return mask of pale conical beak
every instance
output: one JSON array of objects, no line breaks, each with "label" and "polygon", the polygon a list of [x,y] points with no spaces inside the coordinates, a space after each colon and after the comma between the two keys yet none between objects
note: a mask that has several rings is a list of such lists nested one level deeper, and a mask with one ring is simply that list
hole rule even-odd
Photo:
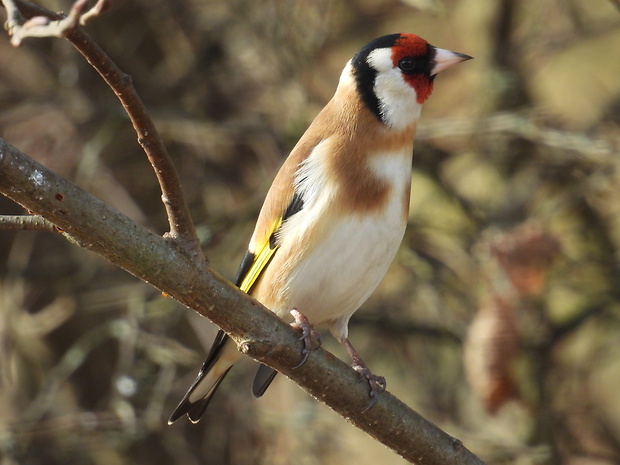
[{"label": "pale conical beak", "polygon": [[460,53],[450,51],[445,49],[435,48],[435,56],[433,59],[434,64],[431,70],[431,77],[446,69],[458,63],[468,60],[473,59],[473,57]]}]

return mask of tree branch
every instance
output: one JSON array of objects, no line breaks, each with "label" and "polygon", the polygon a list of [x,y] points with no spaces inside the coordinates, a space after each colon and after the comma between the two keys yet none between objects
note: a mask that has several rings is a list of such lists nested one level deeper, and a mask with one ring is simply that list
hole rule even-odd
[{"label": "tree branch", "polygon": [[8,19],[6,25],[12,38],[10,43],[14,46],[19,46],[23,39],[30,37],[62,37],[78,25],[83,11],[87,5],[88,0],[78,0],[71,8],[69,15],[65,16],[61,16],[55,21],[44,15],[30,17],[26,22],[14,0],[3,0],[8,13]]},{"label": "tree branch", "polygon": [[60,230],[52,223],[40,216],[36,215],[0,215],[0,230],[38,230],[52,232],[60,232]]},{"label": "tree branch", "polygon": [[228,333],[244,353],[276,369],[294,381],[310,394],[325,403],[346,419],[408,460],[420,464],[482,464],[480,460],[463,446],[460,441],[448,435],[416,413],[387,391],[372,409],[364,411],[368,404],[368,388],[356,371],[323,349],[315,350],[303,366],[294,370],[301,357],[298,333],[254,299],[238,290],[214,271],[199,266],[191,255],[144,228],[85,191],[31,159],[0,138],[0,192],[57,225],[67,239],[100,255],[209,319]]},{"label": "tree branch", "polygon": [[80,25],[85,25],[94,17],[98,16],[106,11],[110,8],[111,4],[110,0],[98,0],[96,4],[89,10],[85,13],[81,15],[80,20]]},{"label": "tree branch", "polygon": [[[178,241],[188,248],[198,263],[202,263],[204,259],[190,214],[183,194],[180,180],[171,158],[147,110],[133,86],[130,76],[123,72],[78,24],[82,13],[87,3],[85,0],[78,0],[73,6],[70,14],[66,17],[22,0],[2,0],[9,16],[7,26],[13,37],[27,37],[28,31],[36,30],[37,36],[63,36],[73,44],[77,49],[96,70],[115,93],[127,113],[138,136],[138,140],[154,170],[162,191],[162,200],[165,206],[169,222],[169,237]],[[106,10],[107,1],[101,0],[92,8]],[[20,16],[36,23],[28,28],[28,21],[22,25]],[[91,16],[96,13],[90,10]]]}]

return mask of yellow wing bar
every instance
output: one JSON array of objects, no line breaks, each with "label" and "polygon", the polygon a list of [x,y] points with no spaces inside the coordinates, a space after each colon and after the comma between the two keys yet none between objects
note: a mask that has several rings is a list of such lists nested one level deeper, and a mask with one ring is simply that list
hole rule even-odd
[{"label": "yellow wing bar", "polygon": [[239,287],[244,292],[249,293],[251,289],[278,248],[277,244],[272,246],[270,239],[282,224],[282,218],[279,218],[274,224],[272,228],[272,232],[254,253],[254,260],[251,266],[243,278]]}]

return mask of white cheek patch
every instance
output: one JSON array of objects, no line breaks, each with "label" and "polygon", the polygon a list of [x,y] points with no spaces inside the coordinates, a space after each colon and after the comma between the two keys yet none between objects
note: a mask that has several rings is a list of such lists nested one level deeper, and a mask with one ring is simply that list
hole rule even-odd
[{"label": "white cheek patch", "polygon": [[392,64],[391,49],[383,48],[374,50],[368,55],[367,62],[377,73],[373,89],[380,103],[380,112],[385,123],[396,130],[404,129],[419,119],[422,105],[417,102],[417,94],[414,88],[405,81],[400,70]]},{"label": "white cheek patch", "polygon": [[369,53],[366,61],[369,65],[379,73],[387,72],[393,69],[394,67],[391,57],[392,53],[391,49],[387,48],[379,48],[381,49],[376,49]]}]

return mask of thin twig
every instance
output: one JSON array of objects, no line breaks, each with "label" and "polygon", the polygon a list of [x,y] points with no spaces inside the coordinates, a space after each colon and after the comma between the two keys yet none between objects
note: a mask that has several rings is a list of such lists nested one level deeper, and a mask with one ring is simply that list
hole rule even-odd
[{"label": "thin twig", "polygon": [[84,26],[94,17],[98,16],[108,10],[111,6],[111,0],[98,0],[96,4],[87,12],[81,15],[80,20],[80,25]]},{"label": "thin twig", "polygon": [[58,15],[59,19],[53,19],[49,16],[45,14],[34,16],[25,20],[16,4],[15,0],[1,0],[7,11],[7,18],[6,27],[12,37],[10,42],[14,46],[19,46],[24,39],[30,37],[63,37],[79,25],[84,25],[94,17],[98,16],[109,9],[111,5],[110,0],[98,0],[96,4],[85,12],[89,0],[77,0],[73,5],[68,15]]},{"label": "thin twig", "polygon": [[7,14],[7,20],[5,24],[6,30],[10,32],[16,27],[24,23],[24,19],[21,14],[19,10],[13,1],[9,0],[3,0],[2,2],[6,10]]},{"label": "thin twig", "polygon": [[0,215],[0,230],[36,230],[54,232],[60,232],[60,229],[56,227],[53,223],[38,215]]},{"label": "thin twig", "polygon": [[[598,137],[594,135],[577,134],[573,132],[547,127],[536,114],[517,112],[506,112],[496,114],[480,120],[471,119],[467,120],[458,120],[442,119],[435,122],[421,124],[418,128],[416,135],[417,141],[449,138],[454,137],[468,137],[503,133],[523,138],[532,142],[554,148],[573,152],[594,162],[598,161],[607,163],[611,156],[616,153],[620,147],[620,138],[612,136],[608,137]],[[563,159],[568,159],[569,155],[562,153]]]},{"label": "thin twig", "polygon": [[7,27],[11,36],[11,44],[16,47],[20,45],[23,39],[30,37],[62,37],[75,28],[79,24],[82,13],[87,6],[88,0],[78,0],[72,7],[68,15],[55,20],[50,19],[48,16],[34,16],[25,21],[19,12],[19,8],[14,0],[2,0],[10,14]]},{"label": "thin twig", "polygon": [[[92,38],[77,25],[63,31],[63,36],[72,43],[101,76],[115,93],[127,113],[138,136],[138,141],[145,152],[156,174],[162,193],[162,199],[168,216],[170,231],[166,236],[183,244],[186,251],[200,264],[205,262],[190,214],[184,198],[179,177],[169,154],[146,108],[134,88],[130,76],[123,72],[95,42]],[[52,21],[63,21],[63,16],[23,0],[2,0],[8,10],[17,7],[24,18],[31,19],[43,16]],[[77,0],[72,9],[72,14],[78,18],[85,5],[85,0]],[[95,8],[100,7],[102,12],[108,5],[108,1],[99,1]],[[13,23],[17,20],[17,13],[12,13]]]}]

